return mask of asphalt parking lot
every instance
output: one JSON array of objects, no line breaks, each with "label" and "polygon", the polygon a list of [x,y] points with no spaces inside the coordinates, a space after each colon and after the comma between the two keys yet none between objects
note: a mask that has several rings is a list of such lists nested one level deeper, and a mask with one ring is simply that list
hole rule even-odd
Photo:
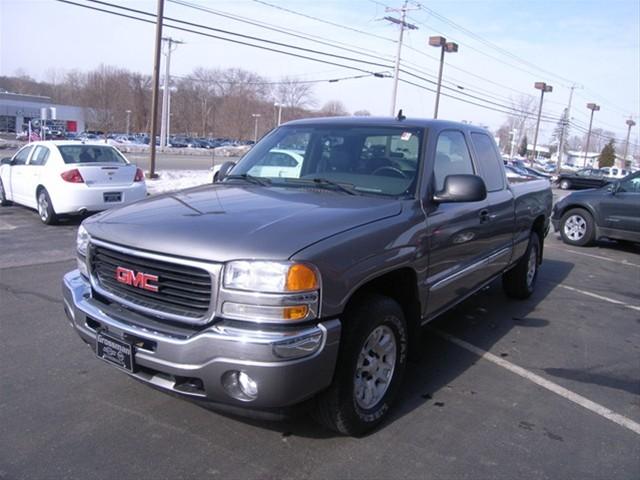
[{"label": "asphalt parking lot", "polygon": [[301,478],[600,479],[640,478],[640,250],[606,242],[590,248],[568,247],[550,232],[536,294],[523,303],[507,299],[497,282],[434,322],[422,337],[423,359],[409,366],[400,398],[389,422],[372,434],[362,439],[344,438],[325,431],[305,417],[285,422],[266,422],[229,417],[145,387],[96,359],[69,326],[62,310],[61,275],[74,268],[75,220],[56,227],[43,227],[35,213],[21,207],[0,208],[0,479],[210,478],[275,479]]}]

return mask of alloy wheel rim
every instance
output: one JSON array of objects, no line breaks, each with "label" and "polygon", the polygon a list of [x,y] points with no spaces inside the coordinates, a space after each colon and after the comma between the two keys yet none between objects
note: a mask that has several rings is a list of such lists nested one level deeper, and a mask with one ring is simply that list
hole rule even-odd
[{"label": "alloy wheel rim", "polygon": [[564,227],[564,232],[566,236],[570,239],[574,241],[578,241],[582,239],[586,233],[587,227],[586,220],[582,216],[578,215],[572,215],[566,220]]},{"label": "alloy wheel rim", "polygon": [[46,221],[48,217],[48,202],[45,195],[41,194],[39,197],[38,202],[38,209],[40,216],[42,220]]},{"label": "alloy wheel rim", "polygon": [[532,286],[536,276],[537,268],[537,247],[533,246],[531,249],[528,261],[527,272],[527,282],[528,288]]},{"label": "alloy wheel rim", "polygon": [[355,386],[354,391],[355,400],[358,406],[363,409],[369,409],[377,405],[385,395],[390,385],[396,365],[397,344],[395,336],[391,328],[385,325],[380,325],[370,333],[361,350],[358,357],[354,381]]}]

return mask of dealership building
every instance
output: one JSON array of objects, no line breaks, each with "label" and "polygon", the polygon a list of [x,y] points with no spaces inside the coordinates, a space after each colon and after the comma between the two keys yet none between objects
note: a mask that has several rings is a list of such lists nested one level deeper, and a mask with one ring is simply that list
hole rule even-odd
[{"label": "dealership building", "polygon": [[42,108],[47,108],[47,125],[53,128],[70,132],[83,132],[85,128],[85,113],[82,107],[54,104],[50,97],[20,94],[5,92],[0,92],[0,132],[20,132],[28,129],[28,123],[32,121],[32,126],[38,125],[41,118]]}]

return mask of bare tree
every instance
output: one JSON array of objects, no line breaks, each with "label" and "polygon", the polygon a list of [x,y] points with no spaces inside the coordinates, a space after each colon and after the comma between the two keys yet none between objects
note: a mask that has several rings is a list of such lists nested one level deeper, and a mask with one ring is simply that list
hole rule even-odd
[{"label": "bare tree", "polygon": [[315,105],[315,100],[313,94],[313,89],[312,84],[289,77],[283,77],[278,85],[276,93],[276,100],[288,108],[297,108],[304,109],[312,107]]},{"label": "bare tree", "polygon": [[342,102],[336,100],[332,100],[324,104],[319,113],[325,116],[344,116],[349,114],[346,108]]}]

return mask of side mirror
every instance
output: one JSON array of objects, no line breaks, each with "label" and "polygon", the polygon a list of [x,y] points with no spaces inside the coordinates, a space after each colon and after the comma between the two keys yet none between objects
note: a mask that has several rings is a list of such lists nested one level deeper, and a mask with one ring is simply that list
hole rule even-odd
[{"label": "side mirror", "polygon": [[440,203],[467,202],[476,202],[486,199],[486,187],[484,181],[479,176],[467,174],[458,174],[456,175],[450,175],[445,178],[443,190],[436,192],[433,198],[433,202]]},{"label": "side mirror", "polygon": [[5,157],[7,158],[3,158],[0,160],[0,164],[5,165],[5,164],[10,165],[12,161],[12,158],[10,157]]},{"label": "side mirror", "polygon": [[232,161],[228,161],[223,163],[219,170],[217,174],[216,181],[219,182],[223,180],[229,173],[231,170],[236,164],[236,163]]},{"label": "side mirror", "polygon": [[612,194],[615,195],[619,188],[619,182],[614,182],[607,185],[607,191]]}]

